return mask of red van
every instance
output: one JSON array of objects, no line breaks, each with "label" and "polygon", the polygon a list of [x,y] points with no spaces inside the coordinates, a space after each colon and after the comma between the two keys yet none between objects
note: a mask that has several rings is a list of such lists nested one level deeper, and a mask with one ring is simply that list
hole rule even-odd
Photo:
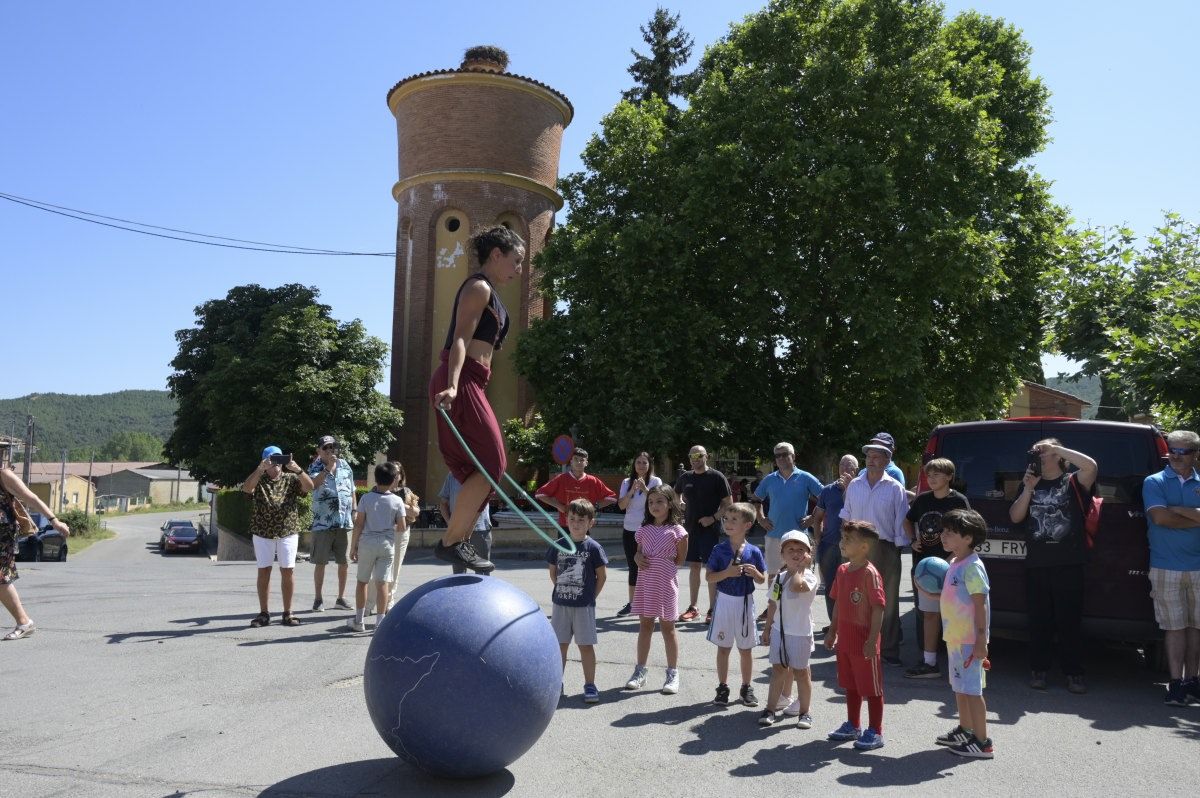
[{"label": "red van", "polygon": [[[956,465],[955,488],[967,496],[971,505],[988,522],[988,541],[980,548],[991,582],[992,627],[998,631],[1027,629],[1024,581],[1025,540],[1020,532],[1012,529],[1008,511],[1018,492],[1027,464],[1027,453],[1033,443],[1043,438],[1058,438],[1065,447],[1085,453],[1098,462],[1097,492],[1104,499],[1099,528],[1090,553],[1084,604],[1084,633],[1091,637],[1130,642],[1151,648],[1162,637],[1154,618],[1148,578],[1149,546],[1142,497],[1143,478],[1164,468],[1167,452],[1165,437],[1153,426],[1118,422],[1090,421],[1053,417],[1032,417],[941,425],[933,431],[923,456],[925,462],[943,456]],[[922,472],[921,490],[928,489]]]}]

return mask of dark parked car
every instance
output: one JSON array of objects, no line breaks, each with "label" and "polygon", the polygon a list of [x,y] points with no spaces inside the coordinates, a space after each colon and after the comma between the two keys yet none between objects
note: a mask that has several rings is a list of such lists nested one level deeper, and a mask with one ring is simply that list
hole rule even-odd
[{"label": "dark parked car", "polygon": [[164,554],[171,552],[191,551],[199,553],[206,553],[204,531],[190,521],[177,521],[173,520],[165,523],[161,528],[162,532],[159,543],[160,551]]},{"label": "dark parked car", "polygon": [[40,513],[35,512],[30,514],[39,531],[18,538],[16,560],[21,561],[66,561],[68,554],[68,543],[61,533],[54,529],[48,519]]},{"label": "dark parked car", "polygon": [[[924,461],[946,456],[957,465],[955,488],[963,492],[988,523],[988,540],[981,548],[991,583],[992,627],[997,630],[1026,628],[1024,577],[1025,540],[1021,530],[1012,528],[1008,512],[1020,488],[1031,444],[1043,438],[1056,437],[1068,448],[1090,455],[1098,464],[1097,492],[1104,502],[1087,570],[1084,605],[1084,633],[1090,636],[1154,647],[1161,636],[1154,618],[1149,579],[1149,546],[1141,490],[1145,476],[1163,470],[1167,452],[1165,439],[1155,427],[1129,423],[1050,418],[1019,418],[1007,420],[950,424],[935,428],[924,454]],[[921,488],[928,489],[922,474]]]}]

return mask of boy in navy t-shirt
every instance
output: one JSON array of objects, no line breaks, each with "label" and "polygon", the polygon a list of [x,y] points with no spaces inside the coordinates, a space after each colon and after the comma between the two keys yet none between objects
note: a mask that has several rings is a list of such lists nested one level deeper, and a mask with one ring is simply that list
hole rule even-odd
[{"label": "boy in navy t-shirt", "polygon": [[551,623],[559,640],[564,672],[569,645],[573,637],[579,649],[585,681],[584,698],[585,703],[598,703],[599,695],[595,682],[596,657],[594,647],[597,641],[595,610],[596,600],[606,581],[607,556],[602,546],[587,534],[595,523],[596,509],[587,499],[576,499],[567,506],[566,523],[577,552],[569,555],[550,545],[546,555],[550,579],[554,585]]},{"label": "boy in navy t-shirt", "polygon": [[728,538],[714,547],[707,562],[707,582],[716,584],[716,601],[707,639],[717,646],[717,668],[719,681],[714,702],[722,706],[729,703],[730,692],[727,683],[731,648],[736,644],[739,650],[742,685],[739,699],[746,706],[758,706],[751,684],[753,666],[752,651],[758,640],[754,599],[755,585],[765,583],[766,562],[761,551],[745,540],[757,517],[756,509],[748,503],[734,503],[726,510],[723,519],[723,530]]}]

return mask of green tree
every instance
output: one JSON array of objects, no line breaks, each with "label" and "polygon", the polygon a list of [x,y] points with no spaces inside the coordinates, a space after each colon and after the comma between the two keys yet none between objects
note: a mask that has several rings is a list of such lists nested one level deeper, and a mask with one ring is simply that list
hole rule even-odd
[{"label": "green tree", "polygon": [[317,303],[317,289],[291,284],[270,290],[253,284],[232,288],[224,299],[210,301],[196,308],[197,326],[176,332],[179,347],[167,385],[178,404],[174,428],[164,448],[171,461],[186,464],[197,477],[229,486],[239,484],[256,465],[260,448],[273,442],[294,453],[303,466],[320,434],[337,435],[349,461],[367,460],[388,445],[402,422],[402,416],[376,388],[388,346],[381,340],[367,335],[360,321],[339,323],[330,316],[330,307]]},{"label": "green tree", "polygon": [[95,453],[96,459],[103,461],[160,461],[163,457],[163,441],[148,433],[132,431],[114,433]]},{"label": "green tree", "polygon": [[636,103],[641,103],[654,96],[666,103],[674,112],[675,108],[670,97],[687,95],[695,85],[697,76],[693,73],[677,73],[677,69],[687,63],[693,48],[693,38],[680,27],[680,14],[671,14],[666,8],[658,7],[648,26],[640,26],[641,35],[650,50],[648,57],[631,48],[634,61],[627,71],[635,79],[635,87],[622,93],[623,99]]},{"label": "green tree", "polygon": [[585,172],[562,181],[572,212],[537,263],[557,311],[523,336],[517,360],[537,392],[549,428],[573,422],[603,456],[626,455],[640,447],[677,456],[690,443],[764,450],[781,437],[794,440],[805,459],[857,444],[881,428],[894,432],[905,452],[914,453],[932,424],[1001,414],[1022,376],[1038,374],[1041,332],[1040,276],[1059,257],[1064,216],[1027,160],[1046,143],[1047,91],[1029,71],[1029,48],[1013,27],[972,12],[946,22],[935,3],[900,0],[776,0],[707,51],[701,66],[705,79],[669,128],[662,105],[617,106],[583,154]]},{"label": "green tree", "polygon": [[1123,418],[1126,414],[1152,411],[1171,426],[1196,423],[1200,396],[1200,225],[1189,223],[1176,213],[1169,213],[1139,251],[1134,231],[1125,228],[1080,230],[1073,236],[1061,265],[1048,274],[1047,343],[1050,348],[1081,362],[1082,375],[1098,376],[1102,382],[1100,418]]}]

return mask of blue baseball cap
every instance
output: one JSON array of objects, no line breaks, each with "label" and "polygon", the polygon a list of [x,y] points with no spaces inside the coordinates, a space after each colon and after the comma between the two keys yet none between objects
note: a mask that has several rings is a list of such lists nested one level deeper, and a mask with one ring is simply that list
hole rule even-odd
[{"label": "blue baseball cap", "polygon": [[270,445],[263,449],[261,459],[264,460],[268,459],[271,455],[282,454],[282,450],[277,445]]}]

